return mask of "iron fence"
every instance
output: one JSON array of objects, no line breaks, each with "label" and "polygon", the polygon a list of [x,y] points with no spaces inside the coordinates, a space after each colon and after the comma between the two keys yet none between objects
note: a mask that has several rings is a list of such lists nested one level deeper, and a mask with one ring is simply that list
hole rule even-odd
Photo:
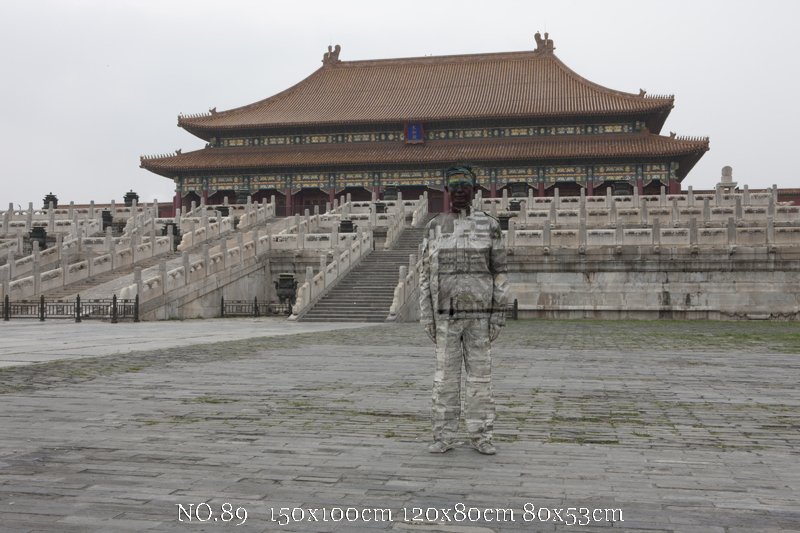
[{"label": "iron fence", "polygon": [[111,299],[87,299],[83,300],[77,295],[74,301],[48,300],[42,295],[39,300],[29,300],[11,301],[7,294],[3,301],[3,320],[8,321],[12,319],[37,319],[42,322],[48,319],[71,319],[78,323],[84,320],[103,320],[115,323],[121,320],[131,320],[139,323],[139,299],[137,295],[135,299],[118,299],[115,294]]},{"label": "iron fence", "polygon": [[518,320],[518,300],[514,299],[512,303],[507,304],[506,309],[506,318],[512,319],[514,320]]},{"label": "iron fence", "polygon": [[287,316],[291,314],[291,304],[259,302],[257,298],[250,300],[227,300],[222,297],[220,304],[220,317],[248,317],[271,316]]}]

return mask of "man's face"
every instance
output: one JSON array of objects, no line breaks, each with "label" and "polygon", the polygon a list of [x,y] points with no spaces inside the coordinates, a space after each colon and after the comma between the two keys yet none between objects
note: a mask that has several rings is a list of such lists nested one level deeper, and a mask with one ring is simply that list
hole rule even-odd
[{"label": "man's face", "polygon": [[447,185],[450,196],[450,206],[451,212],[459,212],[466,209],[471,205],[474,194],[474,187],[470,177],[462,174],[453,174],[448,179]]}]

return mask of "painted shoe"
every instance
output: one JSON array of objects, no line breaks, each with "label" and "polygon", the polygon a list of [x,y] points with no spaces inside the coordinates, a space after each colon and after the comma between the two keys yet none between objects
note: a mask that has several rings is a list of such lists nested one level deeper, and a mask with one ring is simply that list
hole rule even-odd
[{"label": "painted shoe", "polygon": [[486,455],[493,455],[497,453],[496,447],[488,440],[477,439],[472,441],[472,447],[480,453]]},{"label": "painted shoe", "polygon": [[444,453],[454,448],[454,446],[451,442],[439,441],[438,440],[428,445],[428,451],[431,453]]}]

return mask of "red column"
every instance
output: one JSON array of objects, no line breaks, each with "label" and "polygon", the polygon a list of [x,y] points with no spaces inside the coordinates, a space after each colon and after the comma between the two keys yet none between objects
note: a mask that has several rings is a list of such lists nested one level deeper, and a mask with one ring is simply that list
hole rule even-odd
[{"label": "red column", "polygon": [[285,188],[283,192],[285,197],[285,216],[291,216],[294,214],[293,197],[291,188]]},{"label": "red column", "polygon": [[540,197],[544,197],[545,195],[545,187],[544,183],[540,182],[539,184],[538,182],[538,196]]},{"label": "red column", "polygon": [[675,180],[669,180],[668,193],[669,194],[680,194],[681,192],[681,185],[679,181]]},{"label": "red column", "polygon": [[372,188],[372,192],[375,196],[376,200],[380,200],[380,191],[381,187],[379,186],[373,186]]},{"label": "red column", "polygon": [[443,201],[442,212],[446,213],[450,211],[449,191],[446,187],[443,192]]},{"label": "red column", "polygon": [[594,195],[594,191],[593,180],[588,180],[587,185],[587,196],[592,196]]},{"label": "red column", "polygon": [[492,198],[496,198],[497,196],[497,187],[496,183],[492,182],[490,186],[490,197]]},{"label": "red column", "polygon": [[204,189],[202,192],[203,204],[204,202],[207,206],[208,204],[208,200],[209,194],[208,196],[208,191]]},{"label": "red column", "polygon": [[643,194],[643,180],[639,179],[637,179],[636,182],[636,184],[638,195],[642,196]]},{"label": "red column", "polygon": [[181,197],[179,193],[176,193],[173,198],[173,208],[172,215],[170,216],[174,217],[177,212],[177,211],[181,206]]}]

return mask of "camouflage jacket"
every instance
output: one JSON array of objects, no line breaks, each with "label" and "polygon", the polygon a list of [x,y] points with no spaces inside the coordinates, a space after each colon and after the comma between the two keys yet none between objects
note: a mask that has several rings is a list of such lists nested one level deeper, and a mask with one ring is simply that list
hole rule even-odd
[{"label": "camouflage jacket", "polygon": [[420,320],[423,326],[439,320],[466,318],[490,318],[491,324],[504,325],[508,290],[506,252],[502,239],[502,233],[498,221],[482,211],[475,211],[468,215],[444,213],[431,220],[426,228],[426,236],[423,241],[421,253],[421,267],[419,279]]}]

